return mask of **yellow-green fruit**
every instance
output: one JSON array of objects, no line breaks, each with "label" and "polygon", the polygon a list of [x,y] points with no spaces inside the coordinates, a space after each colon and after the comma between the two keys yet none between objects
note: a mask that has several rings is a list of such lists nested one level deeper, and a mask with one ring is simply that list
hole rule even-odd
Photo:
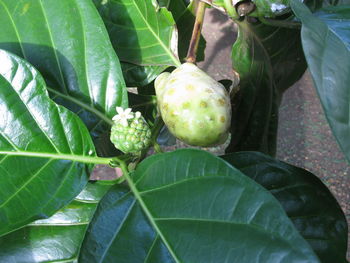
[{"label": "yellow-green fruit", "polygon": [[229,96],[223,85],[219,83],[209,76],[195,65],[191,63],[184,63],[170,74],[166,72],[159,75],[155,82],[155,86],[159,110],[164,121],[171,133],[179,139],[190,145],[201,146],[207,147],[223,143],[227,137],[231,119],[231,106]]}]

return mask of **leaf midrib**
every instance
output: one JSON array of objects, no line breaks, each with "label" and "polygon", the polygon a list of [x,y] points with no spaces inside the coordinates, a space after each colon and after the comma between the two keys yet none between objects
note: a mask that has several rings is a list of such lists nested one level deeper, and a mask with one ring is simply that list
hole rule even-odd
[{"label": "leaf midrib", "polygon": [[[62,72],[63,74],[60,62],[58,58],[57,53],[56,47],[52,36],[52,33],[49,26],[47,28],[47,31],[51,42],[52,43],[52,47],[55,58],[59,71],[60,76],[63,86],[64,89],[67,94],[68,92],[68,91]],[[39,0],[39,4],[42,10],[42,13],[46,23],[48,25],[50,25],[47,18],[44,7],[42,1],[43,0]]]},{"label": "leaf midrib", "polygon": [[29,179],[25,181],[25,183],[18,188],[16,190],[13,194],[8,197],[5,201],[0,204],[0,208],[2,208],[3,207],[15,197],[16,197],[18,193],[22,191],[26,186],[32,182],[38,175],[39,174],[50,164],[52,160],[48,160],[45,164],[38,169]]},{"label": "leaf midrib", "polygon": [[69,94],[64,94],[52,88],[48,87],[47,86],[47,90],[52,93],[62,98],[72,102],[77,105],[86,110],[94,114],[102,120],[111,126],[113,125],[113,121],[106,116],[106,115],[99,111],[95,108],[90,105],[86,104],[79,100],[73,97],[68,95]]},{"label": "leaf midrib", "polygon": [[128,170],[124,162],[123,164],[122,162],[121,167],[124,175],[126,180],[127,180],[128,184],[136,199],[140,205],[146,216],[165,245],[173,258],[177,263],[181,263],[181,262],[176,255],[174,251],[163,234],[160,230],[154,218],[146,205],[143,201],[139,192],[130,176],[131,175],[127,172]]},{"label": "leaf midrib", "polygon": [[24,50],[21,39],[20,38],[19,33],[16,27],[16,25],[11,14],[8,9],[8,8],[3,1],[0,1],[0,3],[4,8],[10,19],[13,27],[14,29],[14,31],[19,42],[18,42],[21,49],[23,55],[26,60],[27,60],[25,54],[24,55]]},{"label": "leaf midrib", "polygon": [[[169,50],[168,48],[158,36],[154,31],[151,26],[145,18],[143,14],[136,3],[135,0],[131,0],[133,4],[137,10],[140,16],[146,25],[149,29],[150,31],[159,43],[166,53],[167,54],[168,54],[171,59],[175,64],[176,66],[180,66],[181,64]],[[156,20],[158,24],[158,17]],[[174,30],[173,28],[172,32]],[[172,27],[174,27],[173,25]],[[147,10],[146,11],[147,13]]]},{"label": "leaf midrib", "polygon": [[19,151],[0,151],[0,155],[15,156],[25,157],[40,158],[44,158],[56,160],[67,160],[74,161],[82,163],[91,164],[109,164],[110,160],[110,158],[104,158],[96,156],[89,156],[73,154],[63,154],[53,153],[41,152]]}]

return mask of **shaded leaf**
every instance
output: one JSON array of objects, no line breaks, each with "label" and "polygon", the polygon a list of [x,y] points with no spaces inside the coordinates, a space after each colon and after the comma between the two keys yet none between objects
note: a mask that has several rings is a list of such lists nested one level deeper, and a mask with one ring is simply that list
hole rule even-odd
[{"label": "shaded leaf", "polygon": [[87,182],[90,165],[83,163],[92,163],[97,160],[93,144],[88,131],[79,118],[71,112],[50,100],[43,79],[36,69],[20,58],[5,51],[0,50],[0,164],[0,236],[40,218],[46,218],[71,201],[83,188]]},{"label": "shaded leaf", "polygon": [[111,124],[110,120],[115,113],[115,106],[127,107],[127,96],[119,61],[114,52],[100,16],[90,0],[68,0],[52,1],[30,0],[0,0],[0,22],[3,26],[0,32],[0,48],[10,51],[24,58],[37,68],[45,78],[52,96],[58,104],[62,104],[78,114],[84,121],[93,136],[96,137]]},{"label": "shaded leaf", "polygon": [[21,229],[0,238],[0,262],[25,262],[29,263],[66,261],[67,262],[76,262],[78,257],[81,244],[84,238],[85,233],[89,223],[97,207],[99,201],[111,186],[89,183],[85,189],[68,205],[56,213],[50,218],[36,221]]},{"label": "shaded leaf", "polygon": [[157,103],[156,96],[150,95],[145,95],[137,94],[130,92],[128,94],[129,96],[130,106],[133,110],[134,111],[138,111],[142,112],[143,117],[150,123],[153,123],[157,115],[157,111],[156,104]]},{"label": "shaded leaf", "polygon": [[350,6],[329,7],[312,14],[307,7],[297,1],[293,1],[292,6],[293,10],[302,22],[302,42],[308,65],[324,110],[326,116],[334,135],[338,142],[349,163],[350,161],[350,142],[349,138],[350,132],[350,94],[350,29]]},{"label": "shaded leaf", "polygon": [[184,149],[169,153],[153,155],[142,162],[128,180],[132,193],[126,187],[116,186],[103,198],[93,219],[83,244],[80,261],[85,262],[110,262],[114,260],[121,262],[231,262],[318,262],[317,258],[295,229],[276,200],[264,189],[224,161],[206,152],[192,149]]},{"label": "shaded leaf", "polygon": [[160,132],[157,138],[157,143],[163,146],[171,146],[176,144],[176,137],[173,136],[165,125],[164,125],[160,131]]},{"label": "shaded leaf", "polygon": [[263,154],[255,152],[240,152],[222,156],[222,158],[237,168],[243,173],[248,176],[267,189],[280,203],[300,233],[311,246],[322,262],[326,263],[341,262],[346,262],[347,240],[348,231],[346,218],[341,208],[327,187],[316,176],[309,172],[302,169],[277,160]]},{"label": "shaded leaf", "polygon": [[300,78],[306,69],[306,65],[301,46],[299,33],[299,29],[290,29],[265,25],[259,22],[247,19],[245,21],[238,23],[239,29],[238,37],[232,49],[232,61],[234,69],[239,73],[240,77],[239,94],[233,102],[233,115],[231,128],[232,140],[226,152],[234,151],[249,150],[259,151],[273,155],[276,149],[277,122],[278,120],[278,109],[283,92]]},{"label": "shaded leaf", "polygon": [[167,68],[167,66],[141,66],[124,62],[122,64],[121,62],[123,74],[126,83],[128,87],[142,87],[147,85],[153,81],[157,76]]}]

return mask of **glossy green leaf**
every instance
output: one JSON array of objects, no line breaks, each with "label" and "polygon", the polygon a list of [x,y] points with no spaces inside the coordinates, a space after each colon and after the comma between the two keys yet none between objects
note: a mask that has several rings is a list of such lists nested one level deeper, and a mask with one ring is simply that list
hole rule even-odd
[{"label": "glossy green leaf", "polygon": [[44,1],[38,0],[0,0],[0,23],[2,27],[0,34],[0,48],[10,51],[24,58],[37,68],[45,78],[52,96],[57,102],[78,113],[94,136],[97,137],[102,130],[106,129],[106,125],[102,127],[101,123],[111,124],[110,120],[115,114],[115,106],[127,107],[127,95],[118,58],[114,52],[103,23],[91,0],[62,0],[58,1],[48,0]]},{"label": "glossy green leaf", "polygon": [[121,61],[141,65],[157,65],[176,66],[180,64],[177,55],[177,31],[175,26],[175,22],[170,12],[165,8],[159,7],[156,1],[148,0],[93,0],[100,13],[108,30],[112,43]]},{"label": "glossy green leaf", "polygon": [[85,189],[67,206],[56,213],[50,218],[36,221],[21,229],[0,238],[0,262],[24,262],[28,263],[49,262],[76,262],[79,254],[80,248],[88,226],[97,207],[99,201],[108,190],[110,186],[93,183],[89,183]]},{"label": "glossy green leaf", "polygon": [[83,164],[97,162],[94,146],[88,131],[79,118],[71,112],[61,106],[57,106],[49,97],[43,79],[36,69],[20,58],[5,51],[0,50],[0,164],[0,236],[40,218],[46,218],[68,203],[83,189],[88,179],[89,165]]},{"label": "glossy green leaf", "polygon": [[[186,56],[192,33],[195,17],[193,14],[194,10],[194,5],[190,4],[188,7],[183,0],[168,0],[166,1],[159,1],[159,6],[167,8],[170,11],[174,18],[178,32],[178,49],[180,60],[183,61]],[[159,74],[165,70],[169,66],[141,66],[124,62],[122,64],[123,73],[126,83],[128,87],[142,87],[147,85],[153,81]],[[201,37],[197,54],[197,61],[200,61],[204,59],[204,51],[206,43],[203,37]],[[118,53],[118,46],[116,46],[116,50]],[[115,36],[111,35],[112,40]]]},{"label": "glossy green leaf", "polygon": [[302,22],[302,42],[308,65],[329,124],[338,142],[348,161],[350,162],[350,142],[349,138],[350,132],[350,110],[350,85],[350,6],[329,7],[312,14],[307,7],[297,1],[293,1],[292,6],[293,10]]},{"label": "glossy green leaf", "polygon": [[229,162],[243,173],[248,176],[267,189],[280,203],[300,233],[313,249],[323,263],[346,262],[347,240],[348,229],[346,218],[340,206],[329,190],[316,176],[309,172],[302,169],[277,160],[263,154],[255,152],[240,152],[223,156],[222,158]]},{"label": "glossy green leaf", "polygon": [[184,149],[169,153],[153,155],[142,162],[128,180],[132,193],[125,187],[117,186],[106,195],[101,202],[90,226],[82,247],[80,262],[161,262],[228,262],[232,263],[253,262],[267,263],[284,262],[318,262],[317,257],[295,229],[275,198],[260,186],[221,159],[203,151],[190,149]]},{"label": "glossy green leaf", "polygon": [[232,139],[227,151],[255,150],[274,155],[276,148],[277,122],[278,120],[278,109],[282,94],[285,90],[299,79],[306,69],[306,63],[304,58],[300,40],[300,30],[270,26],[247,19],[245,21],[238,23],[239,29],[238,37],[232,49],[232,61],[234,69],[239,73],[240,77],[239,93],[234,102],[233,115],[231,127]]}]

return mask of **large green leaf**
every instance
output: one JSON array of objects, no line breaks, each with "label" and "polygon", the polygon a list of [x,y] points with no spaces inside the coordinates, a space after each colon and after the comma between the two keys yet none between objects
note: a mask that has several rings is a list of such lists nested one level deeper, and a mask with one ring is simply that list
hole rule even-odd
[{"label": "large green leaf", "polygon": [[127,95],[118,59],[115,54],[102,21],[91,0],[62,0],[58,1],[52,0],[0,0],[0,22],[2,29],[0,33],[0,48],[10,51],[24,58],[37,68],[43,75],[55,100],[59,103],[78,113],[94,136],[98,136],[107,126],[101,127],[101,123],[111,124],[110,120],[115,114],[115,106],[127,107]]},{"label": "large green leaf", "polygon": [[350,6],[341,6],[324,8],[313,14],[309,11],[307,7],[297,1],[293,1],[292,6],[293,10],[302,22],[302,42],[308,65],[329,124],[338,142],[348,161],[350,162],[350,110],[350,29]]},{"label": "large green leaf", "polygon": [[127,177],[132,193],[126,187],[116,186],[103,198],[90,226],[82,247],[80,262],[163,262],[228,262],[232,263],[253,262],[318,262],[317,257],[295,229],[276,199],[263,188],[221,159],[203,151],[190,149],[184,149],[169,153],[154,155],[143,161],[132,175]]},{"label": "large green leaf", "polygon": [[235,97],[232,122],[231,126],[232,140],[227,150],[228,151],[255,150],[274,155],[276,148],[276,141],[278,114],[278,109],[282,94],[285,90],[299,79],[306,69],[306,65],[301,46],[299,29],[294,29],[284,28],[266,25],[246,18],[245,21],[238,23],[239,30],[237,39],[232,49],[232,60],[234,68],[240,75],[239,95]]},{"label": "large green leaf", "polygon": [[99,201],[111,186],[105,185],[100,185],[97,183],[89,183],[85,189],[67,206],[56,213],[50,218],[36,221],[23,228],[0,238],[0,262],[24,262],[28,263],[49,262],[76,262],[78,257],[80,248],[88,225],[91,220],[96,209]]},{"label": "large green leaf", "polygon": [[156,1],[148,0],[93,0],[100,13],[105,23],[114,47],[121,61],[127,62],[139,65],[159,65],[176,66],[180,64],[177,55],[177,31],[175,26],[175,22],[170,12],[165,8],[159,7]]},{"label": "large green leaf", "polygon": [[[159,5],[168,9],[172,14],[176,22],[176,26],[178,31],[178,50],[181,62],[186,56],[192,33],[195,17],[193,14],[194,10],[194,5],[192,2],[188,7],[183,0],[167,0],[165,1],[159,1]],[[169,66],[141,66],[124,62],[122,64],[123,74],[128,87],[133,87],[131,86],[140,87],[145,86],[155,79],[161,72],[165,70]],[[205,40],[201,37],[197,54],[197,61],[200,61],[204,59]],[[111,39],[116,36],[111,35]],[[116,48],[118,52],[118,47],[116,47]]]},{"label": "large green leaf", "polygon": [[309,172],[302,169],[277,160],[257,152],[241,152],[223,156],[224,159],[271,192],[280,203],[300,233],[315,251],[322,262],[326,263],[341,262],[346,262],[347,240],[348,228],[345,216],[341,208],[327,187],[316,176]]},{"label": "large green leaf", "polygon": [[96,156],[94,146],[88,131],[79,118],[71,112],[61,106],[57,106],[49,97],[43,79],[36,69],[20,58],[5,51],[0,50],[0,164],[0,236],[39,218],[46,218],[71,201],[83,188],[87,182],[89,166],[83,163],[89,163],[100,162]]}]

